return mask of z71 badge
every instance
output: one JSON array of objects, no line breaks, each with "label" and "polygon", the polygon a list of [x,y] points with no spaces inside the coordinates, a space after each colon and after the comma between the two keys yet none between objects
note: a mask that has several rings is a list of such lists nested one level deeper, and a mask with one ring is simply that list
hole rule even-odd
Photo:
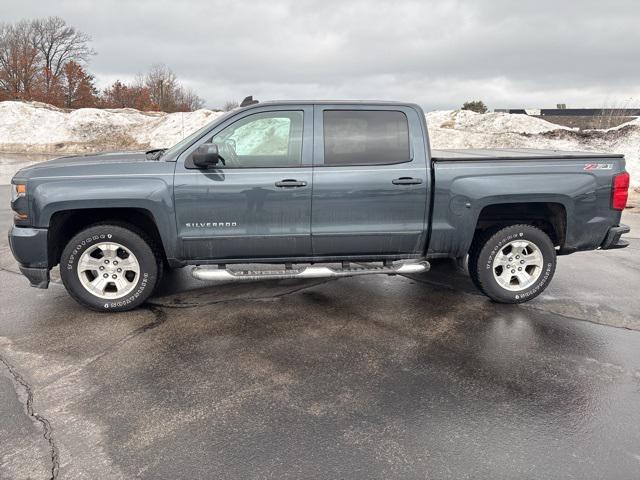
[{"label": "z71 badge", "polygon": [[612,170],[613,166],[613,164],[607,163],[586,163],[584,167],[584,170]]}]

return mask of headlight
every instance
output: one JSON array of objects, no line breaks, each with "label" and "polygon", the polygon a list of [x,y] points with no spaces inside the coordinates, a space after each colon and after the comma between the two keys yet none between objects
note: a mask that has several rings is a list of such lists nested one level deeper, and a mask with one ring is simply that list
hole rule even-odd
[{"label": "headlight", "polygon": [[28,220],[28,204],[26,196],[26,184],[11,184],[11,207],[15,214],[14,220],[16,224],[22,224]]},{"label": "headlight", "polygon": [[12,184],[11,187],[11,195],[12,193],[11,199],[11,203],[15,202],[18,198],[25,197],[26,195],[26,184]]}]

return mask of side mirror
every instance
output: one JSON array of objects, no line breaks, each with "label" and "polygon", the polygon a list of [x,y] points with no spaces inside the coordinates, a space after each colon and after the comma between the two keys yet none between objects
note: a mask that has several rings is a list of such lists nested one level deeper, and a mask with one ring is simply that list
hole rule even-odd
[{"label": "side mirror", "polygon": [[211,166],[216,165],[221,159],[218,153],[218,148],[216,144],[212,143],[204,143],[197,148],[194,152],[192,156],[194,165],[200,168],[207,168]]}]

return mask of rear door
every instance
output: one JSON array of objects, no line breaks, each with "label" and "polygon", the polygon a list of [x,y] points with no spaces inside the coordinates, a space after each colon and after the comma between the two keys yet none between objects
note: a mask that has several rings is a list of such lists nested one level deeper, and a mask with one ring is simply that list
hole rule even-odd
[{"label": "rear door", "polygon": [[311,231],[313,252],[317,256],[334,256],[419,254],[424,251],[428,180],[427,171],[427,155],[422,122],[414,108],[400,106],[316,105],[314,111],[314,158]]}]

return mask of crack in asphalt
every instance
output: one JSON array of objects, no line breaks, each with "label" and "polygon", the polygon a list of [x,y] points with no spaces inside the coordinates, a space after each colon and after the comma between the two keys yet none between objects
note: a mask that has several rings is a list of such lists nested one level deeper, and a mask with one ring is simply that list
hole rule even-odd
[{"label": "crack in asphalt", "polygon": [[44,439],[49,443],[51,462],[52,463],[50,480],[56,480],[59,470],[59,452],[55,441],[51,424],[47,418],[34,411],[33,404],[34,400],[33,389],[21,374],[17,371],[13,365],[0,354],[0,361],[6,368],[16,383],[20,385],[25,390],[27,398],[25,407],[28,415],[42,425]]},{"label": "crack in asphalt", "polygon": [[[22,276],[23,278],[23,274],[21,272],[12,270],[9,269],[4,267],[0,267],[0,272],[3,272],[18,276]],[[50,279],[50,284],[62,286],[62,283],[58,280]]]},{"label": "crack in asphalt", "polygon": [[166,312],[162,309],[187,309],[225,303],[245,301],[258,301],[284,297],[311,288],[328,283],[338,279],[332,278],[324,281],[315,283],[312,285],[306,285],[283,293],[259,297],[235,298],[208,302],[197,304],[185,304],[181,305],[169,304],[164,305],[162,304],[147,302],[138,308],[149,311],[153,314],[153,320],[135,329],[113,344],[107,347],[97,354],[87,359],[71,371],[65,373],[47,383],[49,385],[78,372],[95,362],[110,354],[125,343],[138,336],[144,333],[154,329],[166,322],[168,318]]},{"label": "crack in asphalt", "polygon": [[[231,298],[227,299],[213,300],[208,302],[200,303],[163,304],[154,302],[146,302],[147,305],[161,308],[176,309],[187,309],[243,301],[260,301],[283,297],[294,294],[301,291],[338,280],[338,278],[331,278],[311,285],[303,286],[283,293],[257,297]],[[569,320],[586,322],[607,327],[616,328],[633,331],[637,331],[637,329],[626,326],[621,326],[613,325],[592,320],[560,313],[536,306],[525,304],[520,304],[517,306],[538,312],[558,316]],[[478,298],[486,297],[480,292],[457,288],[448,284],[405,274],[399,274],[399,276],[427,285],[472,296]],[[342,331],[341,327],[338,331]]]},{"label": "crack in asphalt", "polygon": [[141,307],[143,310],[147,310],[152,313],[153,317],[154,317],[152,321],[136,329],[128,335],[124,337],[117,343],[125,342],[132,338],[148,331],[156,328],[166,322],[167,318],[166,313],[161,310],[154,305],[144,305]]},{"label": "crack in asphalt", "polygon": [[153,316],[153,320],[135,329],[116,342],[82,363],[81,368],[83,368],[111,353],[123,344],[136,337],[146,332],[156,328],[168,320],[165,312],[153,305],[144,305],[139,308],[149,311]]},{"label": "crack in asphalt", "polygon": [[48,386],[61,380],[60,379],[65,378],[78,372],[116,350],[125,343],[134,338],[144,333],[156,328],[168,320],[165,312],[155,306],[147,305],[143,305],[139,309],[150,311],[153,316],[153,320],[133,330],[129,333],[93,356],[80,363],[75,369],[66,372],[47,383]]},{"label": "crack in asphalt", "polygon": [[307,289],[326,284],[330,282],[338,280],[337,278],[332,278],[309,285],[302,286],[288,291],[276,294],[254,297],[230,298],[225,299],[213,300],[201,303],[172,303],[164,304],[150,301],[146,302],[146,305],[162,308],[175,309],[187,309],[214,305],[227,303],[247,301],[261,301],[279,298],[294,294]]},{"label": "crack in asphalt", "polygon": [[268,296],[248,298],[237,298],[221,300],[197,304],[174,305],[170,304],[165,305],[151,302],[147,302],[138,308],[151,312],[153,316],[153,320],[135,329],[111,345],[107,347],[97,354],[87,359],[71,371],[69,371],[47,383],[49,385],[78,372],[95,362],[110,354],[125,343],[138,336],[144,333],[154,329],[166,322],[168,318],[166,313],[163,309],[167,308],[182,309],[193,308],[223,303],[243,301],[254,301],[267,300],[273,298],[278,298],[293,294],[309,288],[327,283],[337,279],[329,279],[324,281],[301,287],[282,293]]},{"label": "crack in asphalt", "polygon": [[[601,326],[627,330],[632,331],[638,331],[638,329],[629,326],[619,325],[613,325],[609,323],[605,323],[587,318],[573,316],[557,312],[552,309],[545,308],[544,306],[537,306],[526,303],[516,305],[519,307],[550,315],[555,315],[569,320],[586,322]],[[411,276],[404,274],[400,275],[404,277],[430,286],[438,287],[464,294],[471,295],[477,297],[484,297],[484,295],[479,292],[470,292],[445,284]],[[492,303],[498,304],[489,300]]]},{"label": "crack in asphalt", "polygon": [[49,386],[54,384],[62,379],[78,373],[91,364],[103,358],[116,350],[125,343],[134,338],[163,324],[167,319],[166,313],[155,306],[143,305],[139,309],[150,311],[153,315],[153,320],[135,329],[114,343],[105,348],[100,352],[76,365],[71,371],[67,371],[49,380],[44,386]]},{"label": "crack in asphalt", "polygon": [[637,332],[639,329],[628,326],[620,325],[613,325],[608,323],[604,323],[586,318],[577,317],[565,314],[555,311],[551,310],[547,310],[543,308],[525,304],[520,304],[521,307],[543,313],[560,317],[570,320],[587,322],[592,324],[631,331]]},{"label": "crack in asphalt", "polygon": [[[89,365],[101,359],[132,339],[144,333],[154,329],[166,322],[168,318],[166,312],[162,309],[169,308],[179,309],[182,308],[193,308],[223,303],[243,301],[256,301],[267,300],[273,298],[278,298],[293,294],[309,288],[324,284],[338,279],[329,279],[322,282],[315,283],[312,285],[307,285],[282,293],[268,296],[244,298],[235,298],[195,304],[174,305],[170,304],[165,305],[151,302],[147,302],[140,307],[140,309],[150,311],[153,316],[153,320],[135,329],[113,344],[107,347],[97,354],[87,359],[72,371],[66,373],[48,382],[47,385],[51,385],[61,379],[77,373]],[[0,357],[14,377],[17,373],[13,367],[12,367]],[[25,382],[20,382],[28,393],[32,392]],[[55,450],[56,468],[56,476],[57,474],[57,449]],[[50,428],[49,422],[45,419],[42,425],[46,425]],[[39,417],[33,417],[40,421]],[[50,437],[44,436],[49,440]],[[54,441],[51,439],[50,444]]]},{"label": "crack in asphalt", "polygon": [[398,275],[417,282],[420,283],[436,287],[444,288],[445,289],[456,292],[470,295],[478,297],[483,297],[485,296],[476,290],[470,290],[458,288],[442,282],[438,282],[433,280],[429,280],[424,278],[419,278],[416,276],[412,276],[409,274],[398,274]]},{"label": "crack in asphalt", "polygon": [[21,273],[4,267],[0,267],[0,271],[16,275],[22,275]]}]

